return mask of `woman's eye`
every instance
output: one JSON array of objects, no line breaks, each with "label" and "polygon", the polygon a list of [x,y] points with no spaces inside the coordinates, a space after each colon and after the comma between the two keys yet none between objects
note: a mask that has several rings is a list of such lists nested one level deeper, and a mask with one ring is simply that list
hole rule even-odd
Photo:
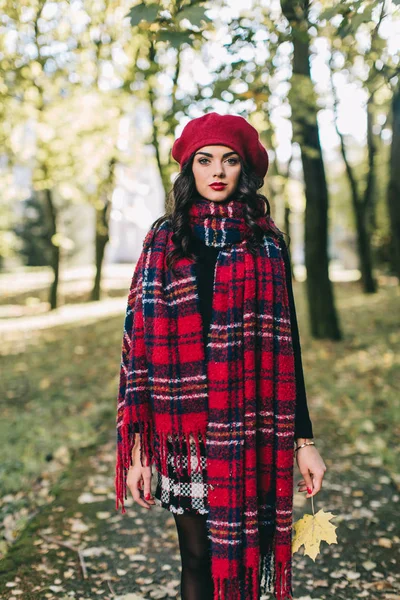
[{"label": "woman's eye", "polygon": [[[208,159],[204,158],[200,158],[198,162],[201,164],[206,164],[204,163],[202,162],[204,161],[209,162]],[[227,162],[232,161],[233,161],[233,164],[237,164],[238,160],[239,159],[231,158],[227,160],[229,161]]]}]

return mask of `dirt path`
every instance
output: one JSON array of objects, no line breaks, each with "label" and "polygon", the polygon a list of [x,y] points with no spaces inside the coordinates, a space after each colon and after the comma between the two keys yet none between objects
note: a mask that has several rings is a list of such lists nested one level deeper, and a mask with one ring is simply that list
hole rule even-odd
[{"label": "dirt path", "polygon": [[[79,463],[71,467],[57,487],[55,501],[36,515],[0,566],[0,598],[6,600],[27,600],[62,599],[93,600],[97,598],[129,600],[179,598],[180,562],[177,537],[173,517],[166,511],[156,506],[149,511],[131,503],[125,516],[115,510],[113,489],[114,443],[110,441],[93,453],[93,449],[81,455]],[[327,463],[328,468],[323,489],[315,498],[314,508],[333,512],[337,516],[332,522],[337,525],[338,544],[329,545],[323,542],[315,563],[300,550],[294,556],[294,596],[297,600],[350,599],[392,600],[400,598],[399,544],[400,540],[400,507],[398,490],[370,455],[352,455],[350,447],[339,439]],[[311,502],[295,492],[295,520],[312,511]],[[53,543],[52,539],[68,543],[74,548],[82,547],[82,559],[75,550]],[[319,446],[322,455],[327,457],[327,448],[320,439]],[[296,466],[295,483],[301,477]],[[83,576],[82,565],[86,568],[87,576]]]}]

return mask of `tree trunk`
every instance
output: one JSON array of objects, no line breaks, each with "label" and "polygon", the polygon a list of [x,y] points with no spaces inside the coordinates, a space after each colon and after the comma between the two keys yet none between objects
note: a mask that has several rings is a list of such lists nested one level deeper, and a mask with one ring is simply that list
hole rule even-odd
[{"label": "tree trunk", "polygon": [[348,161],[346,149],[344,143],[343,136],[340,134],[342,150],[342,155],[345,161],[346,171],[350,183],[352,203],[354,212],[356,230],[358,251],[362,285],[365,293],[375,293],[377,290],[377,285],[373,275],[371,240],[371,235],[370,231],[371,225],[370,212],[373,202],[373,194],[375,175],[375,163],[374,158],[375,152],[375,148],[372,137],[372,115],[369,101],[367,109],[368,135],[368,174],[366,187],[362,198],[360,196],[353,168]]},{"label": "tree trunk", "polygon": [[93,301],[99,301],[101,298],[101,291],[102,269],[105,251],[106,246],[109,240],[108,223],[107,214],[109,211],[109,203],[107,200],[101,209],[96,209],[96,228],[95,251],[95,265],[96,269],[94,283],[91,293],[90,300]]},{"label": "tree trunk", "polygon": [[376,150],[373,131],[373,113],[372,109],[373,99],[373,94],[371,94],[367,104],[367,133],[368,155],[368,166],[367,183],[361,205],[357,208],[361,214],[359,219],[356,211],[356,218],[358,233],[358,240],[362,278],[365,293],[375,293],[377,290],[377,285],[373,276],[372,263],[371,234],[371,215],[374,210],[375,198],[374,200],[375,182],[375,158]]},{"label": "tree trunk", "polygon": [[[160,147],[160,143],[159,141],[161,137],[156,122],[156,118],[157,112],[155,106],[155,102],[156,98],[151,84],[148,82],[148,96],[151,116],[152,124],[152,143],[154,147],[156,160],[164,190],[165,198],[167,199],[169,190],[171,186],[169,179],[168,173],[161,160]],[[154,43],[151,43],[149,53],[149,59],[152,64],[155,64],[156,54]],[[170,208],[165,205],[165,209]]]},{"label": "tree trunk", "polygon": [[[290,209],[289,205],[285,202],[284,211],[284,231],[288,234],[290,241],[290,246],[291,244],[291,238],[290,217]],[[289,255],[289,257],[291,268],[292,279],[294,279],[294,271],[291,256],[292,258],[292,253],[290,250]]]},{"label": "tree trunk", "polygon": [[106,246],[109,240],[109,223],[111,207],[111,198],[115,183],[115,169],[116,159],[112,158],[109,163],[109,171],[108,176],[100,193],[103,197],[103,202],[96,207],[96,220],[95,243],[95,265],[96,269],[94,283],[91,293],[90,301],[99,301],[101,298],[101,291],[102,269],[105,251]]},{"label": "tree trunk", "polygon": [[354,207],[357,231],[357,242],[359,255],[361,275],[364,292],[368,293],[372,293],[376,292],[376,283],[373,277],[372,270],[372,259],[370,237],[368,230],[367,217],[363,208],[359,203],[354,203]]},{"label": "tree trunk", "polygon": [[352,203],[355,219],[355,225],[357,240],[359,263],[363,288],[366,293],[371,293],[376,292],[376,282],[373,277],[372,262],[371,237],[370,232],[374,222],[371,218],[371,212],[375,205],[373,196],[373,192],[375,188],[375,158],[376,149],[373,136],[373,114],[371,108],[373,100],[373,95],[370,95],[367,107],[367,130],[368,152],[368,174],[364,194],[360,197],[359,187],[355,175],[355,170],[349,162],[344,137],[338,126],[338,99],[331,72],[331,83],[334,102],[334,118],[335,128],[339,138],[342,157],[345,165],[346,173],[350,186]]},{"label": "tree trunk", "polygon": [[56,243],[55,236],[57,232],[57,219],[56,210],[53,202],[52,191],[49,189],[44,189],[44,199],[47,216],[48,230],[48,241],[50,249],[50,263],[54,275],[52,284],[51,284],[49,296],[50,310],[56,309],[58,302],[58,287],[59,279],[60,257],[60,246]]},{"label": "tree trunk", "polygon": [[292,110],[293,137],[299,144],[301,151],[306,200],[305,223],[305,262],[307,273],[306,285],[311,333],[314,338],[342,339],[335,307],[332,285],[329,276],[329,263],[327,246],[328,236],[328,193],[318,129],[316,99],[310,74],[308,25],[307,20],[308,0],[302,1],[281,0],[282,11],[291,25],[292,42],[294,46],[292,84],[289,98]]},{"label": "tree trunk", "polygon": [[389,181],[387,195],[388,210],[390,219],[391,237],[391,265],[393,271],[400,281],[400,84],[399,82],[394,92],[392,102],[392,137],[390,159],[390,164]]}]

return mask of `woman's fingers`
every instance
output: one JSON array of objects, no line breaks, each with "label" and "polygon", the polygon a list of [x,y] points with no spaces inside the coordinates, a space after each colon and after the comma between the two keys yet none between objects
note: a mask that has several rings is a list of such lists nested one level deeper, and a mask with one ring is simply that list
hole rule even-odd
[{"label": "woman's fingers", "polygon": [[307,496],[305,497],[309,497],[312,495],[313,489],[313,483],[312,479],[311,474],[309,471],[308,473],[304,473],[303,475],[305,483],[305,487],[307,491]]},{"label": "woman's fingers", "polygon": [[324,471],[320,470],[313,474],[313,488],[312,495],[314,495],[319,492],[322,486],[322,482],[324,474]]},{"label": "woman's fingers", "polygon": [[299,491],[307,491],[306,498],[310,498],[319,492],[322,486],[322,481],[326,470],[326,466],[319,453],[313,445],[304,449],[303,454],[297,455],[297,464],[303,478],[298,483]]},{"label": "woman's fingers", "polygon": [[134,501],[141,506],[145,508],[149,508],[147,503],[142,499],[141,495],[141,491],[138,487],[136,481],[136,485],[134,484],[130,486],[128,485],[131,491],[133,498]]},{"label": "woman's fingers", "polygon": [[322,483],[325,471],[326,470],[321,470],[315,472],[308,475],[304,475],[304,479],[300,480],[297,484],[298,486],[298,491],[301,492],[307,491],[307,497],[313,496],[320,491],[322,487]]},{"label": "woman's fingers", "polygon": [[307,485],[305,481],[306,480],[301,480],[303,481],[299,481],[297,485],[298,485],[298,491],[300,492],[307,491]]},{"label": "woman's fingers", "polygon": [[144,498],[149,504],[155,504],[154,498],[152,497],[151,492],[151,470],[149,469],[145,469],[143,473],[143,480],[144,484],[143,488]]},{"label": "woman's fingers", "polygon": [[147,470],[137,466],[129,469],[127,479],[127,486],[130,490],[132,494],[133,499],[136,503],[145,508],[149,509],[151,508],[151,504],[155,504],[155,501],[147,501],[143,498],[142,481],[146,482],[146,477],[151,480],[151,473],[146,476],[143,471]]}]

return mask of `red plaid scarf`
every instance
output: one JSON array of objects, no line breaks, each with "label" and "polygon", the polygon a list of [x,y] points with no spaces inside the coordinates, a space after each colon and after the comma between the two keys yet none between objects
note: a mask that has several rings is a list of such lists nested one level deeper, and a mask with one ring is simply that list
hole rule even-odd
[{"label": "red plaid scarf", "polygon": [[168,221],[147,233],[131,284],[125,323],[117,418],[116,509],[120,501],[124,513],[127,469],[130,465],[135,430],[140,432],[142,465],[155,463],[157,469],[167,476],[167,435],[174,435],[176,468],[180,474],[181,441],[188,443],[190,434],[196,441],[200,469],[199,435],[206,439],[208,498],[207,525],[211,551],[211,568],[214,585],[214,600],[254,600],[274,584],[274,597],[279,600],[291,599],[291,547],[293,484],[293,449],[296,388],[289,307],[280,235],[271,234],[271,229],[277,231],[271,218],[264,216],[264,202],[260,201],[260,216],[255,220],[264,230],[263,242],[253,257],[245,242],[252,232],[244,220],[246,205],[235,199],[215,203],[200,197],[189,208],[191,231],[208,245],[220,247],[215,269],[211,325],[206,350],[203,343],[202,325],[193,259],[185,257],[176,261],[179,277],[166,268],[166,254],[175,247]]}]

